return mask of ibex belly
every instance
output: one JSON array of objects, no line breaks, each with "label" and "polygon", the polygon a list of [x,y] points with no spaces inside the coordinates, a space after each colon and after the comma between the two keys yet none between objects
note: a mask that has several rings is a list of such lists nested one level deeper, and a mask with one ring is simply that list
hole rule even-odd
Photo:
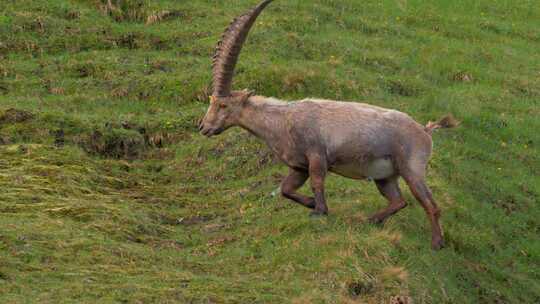
[{"label": "ibex belly", "polygon": [[356,179],[382,179],[387,178],[392,176],[396,174],[391,158],[378,158],[365,162],[351,162],[336,164],[331,166],[330,169],[331,172],[341,175],[345,177]]}]

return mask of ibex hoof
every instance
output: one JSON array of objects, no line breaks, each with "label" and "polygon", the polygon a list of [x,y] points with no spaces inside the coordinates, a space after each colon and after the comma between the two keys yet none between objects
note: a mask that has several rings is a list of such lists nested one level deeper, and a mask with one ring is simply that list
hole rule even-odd
[{"label": "ibex hoof", "polygon": [[444,241],[441,237],[440,239],[434,240],[432,242],[432,249],[437,251],[438,250],[443,249],[445,245],[444,246]]},{"label": "ibex hoof", "polygon": [[377,225],[382,225],[384,223],[384,219],[381,218],[377,216],[373,216],[369,217],[368,221],[370,224]]},{"label": "ibex hoof", "polygon": [[318,217],[327,216],[328,214],[328,212],[327,211],[323,211],[315,210],[310,213],[310,217]]}]

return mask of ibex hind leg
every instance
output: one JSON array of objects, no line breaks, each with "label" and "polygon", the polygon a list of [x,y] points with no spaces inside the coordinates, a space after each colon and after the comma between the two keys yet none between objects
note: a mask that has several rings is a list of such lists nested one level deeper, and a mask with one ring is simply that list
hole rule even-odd
[{"label": "ibex hind leg", "polygon": [[432,230],[432,248],[435,250],[439,250],[444,246],[444,242],[442,233],[442,229],[439,222],[441,212],[433,198],[432,193],[425,181],[425,172],[427,164],[427,158],[425,161],[413,157],[412,160],[408,161],[405,167],[401,168],[400,173],[405,180],[415,198],[418,200],[425,211],[427,216],[430,221]]},{"label": "ibex hind leg", "polygon": [[322,153],[316,153],[308,155],[309,165],[309,174],[311,186],[312,190],[314,194],[315,203],[315,207],[310,216],[319,216],[328,214],[328,209],[324,192],[324,185],[325,179],[327,172],[327,162]]},{"label": "ibex hind leg", "polygon": [[389,204],[387,207],[379,211],[370,217],[369,220],[372,223],[376,224],[380,224],[384,222],[387,218],[396,213],[407,206],[406,202],[403,198],[399,187],[398,180],[399,176],[390,177],[390,178],[375,180],[376,185],[380,193],[388,200]]}]

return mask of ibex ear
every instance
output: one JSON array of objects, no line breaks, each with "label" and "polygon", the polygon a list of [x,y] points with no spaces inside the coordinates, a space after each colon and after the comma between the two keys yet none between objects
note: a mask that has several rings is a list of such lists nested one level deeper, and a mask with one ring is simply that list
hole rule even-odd
[{"label": "ibex ear", "polygon": [[255,93],[253,90],[245,89],[242,91],[248,96],[246,97],[250,97],[254,95]]},{"label": "ibex ear", "polygon": [[242,102],[243,102],[247,101],[249,97],[253,96],[255,94],[254,91],[246,89],[242,90],[243,95],[242,98]]}]

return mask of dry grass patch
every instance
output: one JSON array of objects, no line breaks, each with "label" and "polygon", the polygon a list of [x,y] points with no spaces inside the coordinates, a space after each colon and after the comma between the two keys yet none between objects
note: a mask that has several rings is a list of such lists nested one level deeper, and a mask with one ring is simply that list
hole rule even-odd
[{"label": "dry grass patch", "polygon": [[164,11],[155,12],[148,16],[146,20],[146,25],[152,25],[152,24],[167,20],[184,16],[184,15],[181,11],[175,10],[169,11],[171,10],[162,10]]}]

